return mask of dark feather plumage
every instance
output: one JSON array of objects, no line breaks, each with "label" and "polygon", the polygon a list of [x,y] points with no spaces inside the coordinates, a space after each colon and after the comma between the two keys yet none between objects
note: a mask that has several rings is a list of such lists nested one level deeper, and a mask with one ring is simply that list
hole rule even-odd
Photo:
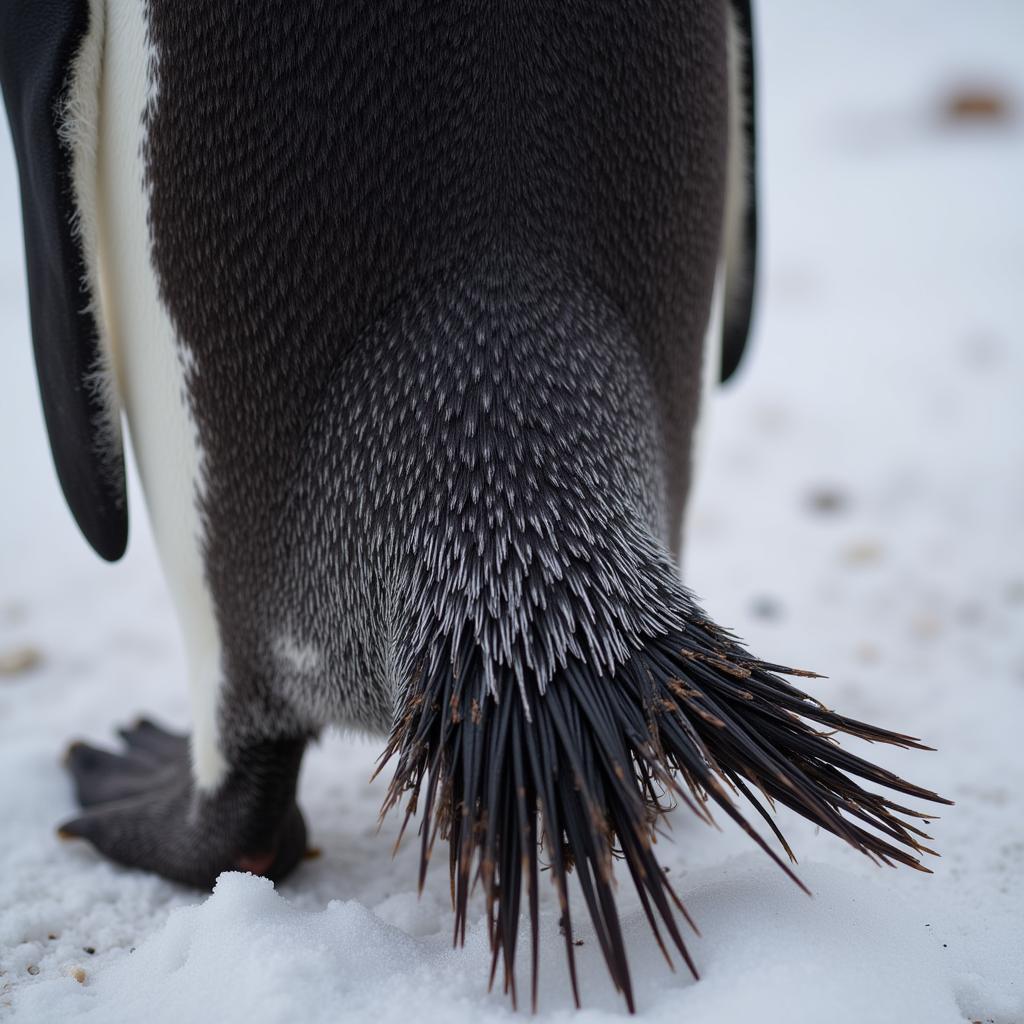
[{"label": "dark feather plumage", "polygon": [[704,618],[696,618],[672,634],[650,640],[608,678],[571,659],[542,693],[528,684],[524,694],[510,678],[495,697],[484,684],[479,649],[469,640],[437,651],[417,669],[381,764],[399,758],[382,815],[408,795],[405,825],[417,810],[421,813],[421,888],[437,837],[449,840],[456,943],[464,941],[469,894],[477,882],[485,894],[493,958],[491,981],[501,960],[505,989],[516,1002],[515,955],[521,905],[527,903],[531,934],[533,1007],[537,999],[539,857],[543,849],[559,899],[566,954],[577,1006],[579,1001],[567,876],[574,869],[613,981],[632,1011],[634,996],[614,895],[613,859],[625,862],[665,959],[674,945],[696,977],[675,911],[690,921],[652,849],[658,816],[679,801],[710,821],[709,802],[733,819],[800,885],[792,870],[750,826],[732,799],[741,794],[763,817],[792,859],[792,854],[755,790],[769,803],[784,804],[878,861],[926,870],[919,862],[927,835],[904,817],[929,818],[861,787],[853,777],[926,801],[949,802],[839,747],[830,734],[840,732],[903,747],[922,747],[916,739],[849,719],[830,710],[779,677],[814,675],[759,661],[745,652],[731,635]]}]

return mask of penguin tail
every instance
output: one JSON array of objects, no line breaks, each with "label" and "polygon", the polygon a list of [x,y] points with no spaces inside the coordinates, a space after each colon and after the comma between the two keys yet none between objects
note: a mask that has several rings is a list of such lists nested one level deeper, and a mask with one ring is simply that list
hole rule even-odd
[{"label": "penguin tail", "polygon": [[694,967],[681,932],[687,916],[653,850],[662,815],[680,803],[708,821],[714,808],[737,822],[790,875],[785,859],[753,830],[740,806],[747,801],[781,840],[769,811],[774,802],[789,807],[879,861],[918,867],[927,847],[920,814],[889,798],[898,794],[940,802],[940,798],[839,747],[836,732],[912,748],[919,741],[834,713],[782,677],[807,675],[758,660],[706,616],[682,584],[666,543],[673,514],[681,514],[681,485],[663,457],[669,448],[650,359],[613,303],[587,282],[569,278],[540,260],[534,265],[484,264],[465,281],[441,282],[365,348],[366,368],[345,370],[356,416],[329,429],[339,444],[354,446],[352,486],[366,515],[364,564],[375,564],[396,595],[380,613],[389,641],[386,665],[399,697],[383,762],[397,764],[383,811],[403,803],[407,821],[419,812],[421,887],[437,842],[448,843],[456,943],[464,941],[475,886],[483,898],[493,957],[492,984],[501,964],[505,990],[517,1001],[515,967],[521,910],[529,924],[532,969],[531,1002],[536,1005],[542,898],[553,885],[574,994],[580,1002],[573,937],[585,910],[613,980],[631,1010],[636,1006],[615,890],[615,861],[629,874],[661,950]]},{"label": "penguin tail", "polygon": [[830,709],[783,678],[815,675],[757,660],[691,603],[672,629],[643,640],[610,672],[576,656],[567,658],[543,688],[531,676],[511,673],[485,684],[480,646],[460,636],[415,668],[381,764],[398,761],[382,814],[405,801],[405,825],[416,811],[420,816],[420,888],[437,840],[448,841],[456,944],[464,942],[471,893],[478,884],[484,896],[492,954],[491,985],[501,962],[506,992],[517,1002],[515,967],[520,912],[526,905],[530,930],[532,1007],[537,1005],[541,871],[546,869],[557,893],[563,942],[576,1004],[579,994],[568,877],[573,872],[613,981],[632,1012],[636,1002],[615,897],[614,861],[625,864],[659,946],[671,966],[673,949],[698,976],[680,929],[680,918],[695,928],[653,852],[660,816],[680,803],[710,823],[715,806],[735,822],[803,889],[791,867],[752,827],[737,803],[745,800],[764,820],[790,861],[794,857],[768,809],[782,803],[878,862],[926,870],[919,856],[932,853],[921,825],[931,818],[861,784],[935,803],[949,802],[840,747],[834,735],[844,733],[874,742],[925,749],[917,739],[848,718]]}]

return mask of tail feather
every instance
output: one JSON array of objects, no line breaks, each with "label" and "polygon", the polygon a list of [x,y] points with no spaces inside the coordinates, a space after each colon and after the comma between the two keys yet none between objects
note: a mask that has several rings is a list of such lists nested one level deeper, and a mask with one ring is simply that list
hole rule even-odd
[{"label": "tail feather", "polygon": [[540,853],[543,849],[557,894],[572,989],[580,1004],[567,876],[574,871],[614,984],[633,1011],[635,1003],[615,898],[613,860],[624,860],[658,944],[670,964],[673,946],[696,977],[697,971],[680,930],[677,912],[694,927],[653,852],[658,818],[679,801],[708,821],[712,804],[737,823],[800,885],[791,868],[750,825],[733,800],[738,795],[754,806],[792,859],[792,853],[768,811],[777,803],[789,807],[876,860],[927,870],[919,861],[927,834],[900,816],[931,818],[862,787],[856,778],[924,801],[949,802],[839,747],[832,734],[839,732],[876,742],[926,749],[918,740],[839,715],[780,677],[814,675],[757,660],[697,610],[677,630],[647,641],[609,676],[571,658],[542,691],[528,679],[481,686],[485,671],[479,648],[467,637],[424,662],[405,694],[404,706],[381,762],[399,760],[382,815],[408,795],[404,827],[422,803],[420,887],[438,836],[449,841],[456,943],[464,942],[469,895],[475,883],[484,890],[492,951],[492,985],[501,960],[505,990],[517,1001],[514,964],[525,885],[531,944],[531,1003],[537,1007]]}]

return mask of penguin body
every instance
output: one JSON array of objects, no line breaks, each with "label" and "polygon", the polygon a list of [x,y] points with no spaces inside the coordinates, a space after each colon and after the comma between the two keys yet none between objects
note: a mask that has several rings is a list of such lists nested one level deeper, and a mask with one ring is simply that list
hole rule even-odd
[{"label": "penguin body", "polygon": [[[431,450],[427,406],[480,399],[455,393],[463,330],[487,331],[479,372],[511,392],[526,384],[504,378],[503,356],[486,357],[504,343],[486,321],[491,304],[525,317],[518,290],[537,291],[542,266],[553,310],[596,301],[618,309],[636,351],[641,406],[649,458],[641,488],[651,527],[666,546],[677,546],[689,476],[689,438],[698,406],[702,342],[719,255],[726,156],[727,80],[722,9],[659,4],[638,25],[614,3],[594,10],[592,29],[582,36],[558,5],[501,14],[470,4],[451,4],[440,13],[397,5],[366,25],[365,13],[305,12],[268,34],[272,12],[255,10],[244,26],[214,7],[185,21],[172,5],[153,2],[147,15],[156,71],[144,150],[153,266],[188,366],[186,385],[203,452],[202,521],[206,569],[221,634],[227,687],[243,691],[223,701],[224,716],[270,702],[282,730],[316,727],[325,716],[387,732],[393,723],[395,690],[378,639],[409,627],[387,623],[376,581],[386,577],[381,566],[367,578],[367,553],[345,534],[370,535],[383,514],[359,515],[360,493],[385,474],[430,461],[440,477],[458,469]],[[349,386],[370,350],[390,342],[378,329],[400,309],[411,325],[377,373],[392,414],[406,413],[424,434],[399,429],[376,409],[356,452],[344,436],[327,441],[321,424],[361,399]],[[324,465],[332,457],[371,476],[340,493]],[[428,347],[422,378],[445,372],[429,396],[403,376]],[[231,76],[217,81],[202,71],[232,53]],[[303,478],[319,474],[332,485],[294,495]],[[609,105],[599,85],[607,80],[623,97]],[[697,94],[705,127],[687,122]],[[505,438],[497,433],[493,458],[500,462]],[[285,700],[277,692],[280,675],[290,676]],[[561,326],[582,337],[588,328],[581,322]],[[586,388],[593,382],[583,375],[563,386]],[[262,90],[277,75],[273,104]]]},{"label": "penguin body", "polygon": [[[914,860],[840,815],[862,810],[897,842],[918,849],[903,825],[835,766],[928,799],[931,795],[838,750],[802,719],[893,743],[913,740],[826,713],[707,619],[680,582],[677,565],[703,379],[735,368],[749,327],[755,229],[749,8],[744,3],[524,4],[249,5],[245,17],[217,2],[183,12],[172,0],[68,3],[64,52],[48,59],[63,114],[51,178],[34,169],[32,140],[20,144],[29,256],[49,239],[73,254],[65,293],[89,292],[90,322],[76,324],[74,373],[102,381],[48,421],[72,507],[94,545],[110,558],[123,546],[114,393],[126,412],[154,530],[188,646],[194,727],[191,745],[146,723],[126,732],[123,761],[79,744],[70,765],[85,814],[63,827],[117,860],[202,886],[231,866],[282,877],[306,848],[294,787],[305,744],[329,724],[386,734],[396,768],[388,803],[421,807],[424,872],[436,835],[450,842],[458,934],[474,878],[485,888],[493,947],[511,991],[521,898],[528,900],[537,960],[538,845],[548,850],[573,971],[567,876],[574,863],[614,981],[634,1004],[612,892],[611,855],[617,843],[647,909],[689,962],[650,840],[665,794],[711,800],[740,821],[722,780],[760,807],[744,780],[877,856]],[[32,309],[43,396],[61,393],[48,368],[62,336]],[[20,67],[6,53],[0,70],[16,139],[29,104]],[[71,185],[79,217],[70,233],[32,185],[51,180],[51,206]],[[44,275],[29,273],[34,294],[55,294]]]}]

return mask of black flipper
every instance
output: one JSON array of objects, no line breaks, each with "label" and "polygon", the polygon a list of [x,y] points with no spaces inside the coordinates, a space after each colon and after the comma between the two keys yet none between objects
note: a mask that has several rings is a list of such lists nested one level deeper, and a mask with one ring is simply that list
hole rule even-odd
[{"label": "black flipper", "polygon": [[737,48],[740,109],[742,113],[742,168],[744,187],[741,195],[730,195],[729,202],[739,202],[737,230],[726,241],[729,258],[727,262],[721,362],[721,382],[726,381],[734,374],[744,354],[751,323],[755,286],[757,251],[757,202],[754,44],[750,0],[731,0],[732,16],[739,44]]},{"label": "black flipper", "polygon": [[67,501],[83,534],[103,558],[116,561],[126,548],[127,528],[123,457],[120,450],[120,426],[109,413],[103,389],[95,385],[95,375],[101,364],[100,333],[87,280],[87,266],[75,202],[71,146],[62,138],[64,113],[75,61],[90,31],[90,4],[85,0],[40,3],[0,0],[0,77],[19,170],[33,342],[43,408],[55,465]]}]

